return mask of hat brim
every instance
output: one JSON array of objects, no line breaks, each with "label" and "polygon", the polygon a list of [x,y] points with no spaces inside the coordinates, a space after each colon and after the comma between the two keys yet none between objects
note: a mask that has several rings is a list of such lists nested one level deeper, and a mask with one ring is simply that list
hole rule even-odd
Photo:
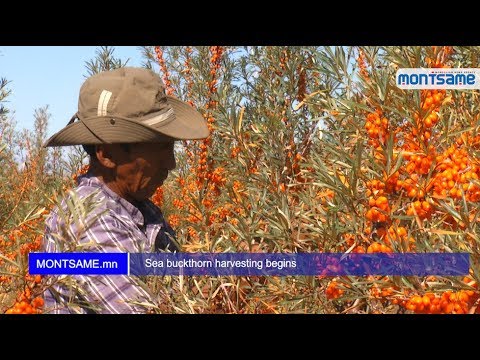
[{"label": "hat brim", "polygon": [[[171,96],[167,96],[168,101],[176,116],[171,120],[158,122],[155,126],[146,125],[137,119],[132,119],[120,117],[113,115],[92,118],[74,122],[70,124],[49,138],[44,145],[45,147],[58,146],[99,144],[106,143],[149,143],[162,142],[176,140],[191,140],[202,139],[208,137],[209,133],[206,121],[201,114],[188,104]],[[151,117],[150,121],[155,117]]]}]

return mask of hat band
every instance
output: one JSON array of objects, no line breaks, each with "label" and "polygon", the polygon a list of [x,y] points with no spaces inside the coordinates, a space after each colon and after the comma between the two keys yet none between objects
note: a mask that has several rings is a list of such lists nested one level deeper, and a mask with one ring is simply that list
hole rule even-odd
[{"label": "hat band", "polygon": [[145,124],[151,126],[156,125],[163,122],[167,120],[171,117],[175,115],[173,110],[171,107],[168,111],[163,114],[155,116],[153,118],[142,121]]}]

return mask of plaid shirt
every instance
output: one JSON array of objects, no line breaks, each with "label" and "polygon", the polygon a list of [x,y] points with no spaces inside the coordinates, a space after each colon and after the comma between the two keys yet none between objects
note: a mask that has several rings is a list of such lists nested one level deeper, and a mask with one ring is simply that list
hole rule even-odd
[{"label": "plaid shirt", "polygon": [[[78,179],[78,186],[63,200],[61,210],[55,208],[47,219],[44,240],[44,252],[80,251],[97,252],[149,252],[162,249],[179,250],[170,239],[176,235],[164,218],[160,209],[148,200],[135,205],[120,197],[97,178],[88,174]],[[52,284],[45,294],[45,313],[145,313],[148,307],[137,303],[156,305],[155,300],[138,277],[124,275],[96,276],[73,275],[75,276],[50,276],[47,283]]]}]

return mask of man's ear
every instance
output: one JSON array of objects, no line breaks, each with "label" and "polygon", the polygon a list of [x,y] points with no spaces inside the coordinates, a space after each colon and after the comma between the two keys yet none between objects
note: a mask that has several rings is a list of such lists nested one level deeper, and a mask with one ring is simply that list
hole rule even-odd
[{"label": "man's ear", "polygon": [[111,169],[115,168],[117,164],[113,156],[114,152],[114,150],[110,145],[106,144],[102,144],[100,145],[95,145],[95,153],[99,163],[104,166]]}]

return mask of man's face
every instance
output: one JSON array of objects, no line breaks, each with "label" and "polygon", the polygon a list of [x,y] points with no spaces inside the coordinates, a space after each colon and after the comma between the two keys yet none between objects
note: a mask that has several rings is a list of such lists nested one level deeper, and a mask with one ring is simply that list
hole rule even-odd
[{"label": "man's face", "polygon": [[135,200],[139,201],[147,199],[153,195],[158,187],[160,187],[168,176],[168,172],[176,167],[174,152],[174,142],[156,144],[152,143],[129,144],[129,152],[119,146],[113,151],[114,158],[117,164],[115,174],[114,184],[110,184],[112,189],[124,198],[130,201]]}]

